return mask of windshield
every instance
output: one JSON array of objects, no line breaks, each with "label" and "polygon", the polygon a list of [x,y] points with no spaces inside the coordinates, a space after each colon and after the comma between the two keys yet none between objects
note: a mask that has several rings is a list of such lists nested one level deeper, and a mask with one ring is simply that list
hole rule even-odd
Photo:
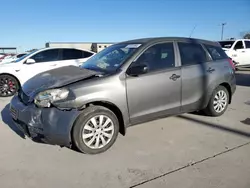
[{"label": "windshield", "polygon": [[221,41],[219,42],[222,48],[229,48],[227,49],[231,48],[231,47],[234,43],[236,41]]},{"label": "windshield", "polygon": [[81,67],[83,68],[101,72],[109,73],[114,72],[138,49],[136,48],[139,48],[141,44],[115,44],[107,48],[98,53],[85,62]]},{"label": "windshield", "polygon": [[22,56],[14,61],[15,62],[19,62],[24,59],[28,56],[35,53],[35,52],[39,50],[35,50],[31,52]]}]

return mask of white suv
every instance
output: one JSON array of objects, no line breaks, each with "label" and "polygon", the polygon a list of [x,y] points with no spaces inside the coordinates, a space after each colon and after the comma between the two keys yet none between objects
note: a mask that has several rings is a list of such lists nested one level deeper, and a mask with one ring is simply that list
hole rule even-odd
[{"label": "white suv", "polygon": [[229,57],[233,60],[236,65],[236,67],[250,67],[250,39],[240,39],[238,40],[231,40],[219,41],[220,44],[223,49]]},{"label": "white suv", "polygon": [[96,53],[87,50],[71,48],[60,48],[46,48],[34,51],[28,54],[27,54],[16,60],[11,62],[0,64],[0,97],[6,97],[14,95],[17,91],[19,87],[23,85],[26,81],[37,74],[42,72],[60,67],[72,65],[79,66]]}]

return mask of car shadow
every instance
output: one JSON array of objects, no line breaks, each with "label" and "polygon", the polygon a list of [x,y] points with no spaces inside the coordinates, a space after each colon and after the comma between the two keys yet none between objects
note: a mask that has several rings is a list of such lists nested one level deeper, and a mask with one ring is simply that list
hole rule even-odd
[{"label": "car shadow", "polygon": [[178,118],[188,121],[195,123],[199,123],[199,125],[205,126],[211,128],[221,131],[222,131],[238,135],[245,137],[250,138],[250,133],[228,127],[222,125],[209,122],[203,120],[197,119],[193,117],[182,115],[177,116]]},{"label": "car shadow", "polygon": [[246,125],[250,125],[250,118],[246,118],[245,120],[239,121],[242,123]]},{"label": "car shadow", "polygon": [[9,110],[10,104],[7,104],[1,112],[2,121],[13,131],[19,136],[24,139],[25,139],[25,136],[19,128],[17,127],[12,119],[11,115]]},{"label": "car shadow", "polygon": [[250,87],[250,74],[248,73],[247,73],[240,71],[241,72],[237,72],[235,73],[236,79],[236,84],[240,86],[246,86]]}]

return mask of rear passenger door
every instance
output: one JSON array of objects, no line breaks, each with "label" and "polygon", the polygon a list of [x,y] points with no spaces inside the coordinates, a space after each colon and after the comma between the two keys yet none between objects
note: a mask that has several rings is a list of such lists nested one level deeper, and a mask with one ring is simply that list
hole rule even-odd
[{"label": "rear passenger door", "polygon": [[205,100],[205,95],[207,90],[208,82],[207,78],[208,74],[212,74],[215,71],[214,68],[209,66],[208,54],[204,49],[202,45],[193,41],[189,42],[178,42],[178,46],[180,54],[181,64],[182,85],[181,94],[181,98],[182,112],[194,111],[202,108],[204,104]]},{"label": "rear passenger door", "polygon": [[89,58],[93,55],[93,53],[81,50],[75,49],[63,49],[62,52],[62,62],[61,66],[66,66],[70,65],[79,66],[83,64],[81,63],[83,63]]}]

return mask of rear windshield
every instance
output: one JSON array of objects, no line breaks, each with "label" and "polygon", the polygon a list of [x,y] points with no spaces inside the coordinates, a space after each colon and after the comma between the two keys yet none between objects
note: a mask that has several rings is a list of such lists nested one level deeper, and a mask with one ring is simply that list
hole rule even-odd
[{"label": "rear windshield", "polygon": [[227,55],[222,48],[218,46],[208,45],[204,45],[213,59],[213,60],[217,60],[226,59],[229,57]]},{"label": "rear windshield", "polygon": [[227,49],[231,48],[235,41],[219,41],[220,44],[222,48],[229,48]]}]

